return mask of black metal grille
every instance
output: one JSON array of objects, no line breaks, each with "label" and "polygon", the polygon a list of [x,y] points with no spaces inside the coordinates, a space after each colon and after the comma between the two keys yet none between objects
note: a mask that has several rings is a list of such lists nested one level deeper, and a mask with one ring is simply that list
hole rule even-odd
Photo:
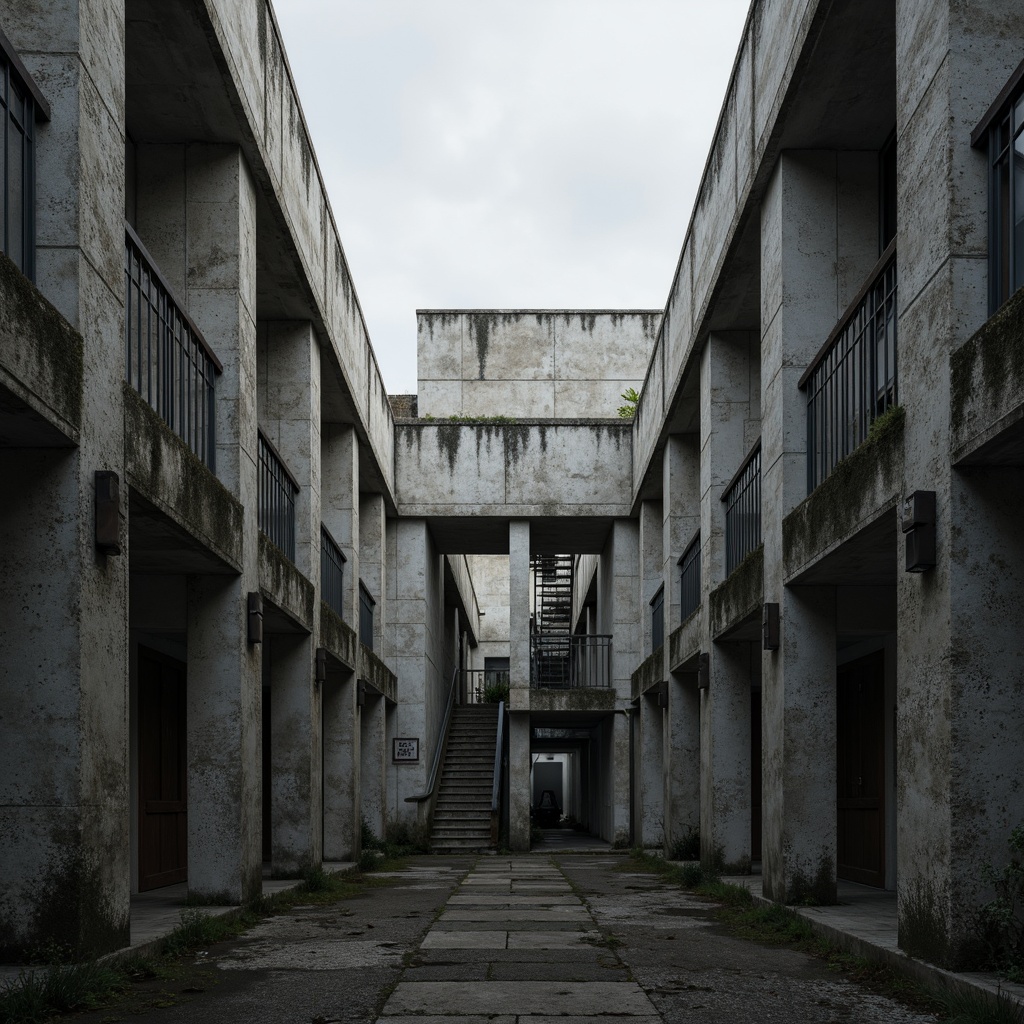
[{"label": "black metal grille", "polygon": [[721,499],[726,505],[725,521],[726,549],[726,574],[731,573],[747,555],[761,543],[761,449],[759,441]]},{"label": "black metal grille", "polygon": [[340,617],[344,617],[343,607],[344,581],[344,568],[345,558],[341,550],[325,527],[321,526],[321,598]]},{"label": "black metal grille", "polygon": [[808,492],[812,491],[833,471],[836,465],[866,439],[873,421],[898,402],[897,371],[897,272],[895,246],[890,246],[863,295],[833,333],[826,347],[800,383],[807,388],[808,472]]},{"label": "black metal grille", "polygon": [[35,200],[35,150],[34,131],[36,108],[33,96],[0,47],[0,113],[4,120],[0,134],[3,183],[1,239],[2,249],[27,277],[35,280],[35,241],[34,222]]},{"label": "black metal grille", "polygon": [[538,634],[531,635],[531,686],[559,688],[606,688],[612,686],[611,669],[611,636],[588,634]]},{"label": "black metal grille", "polygon": [[360,601],[359,634],[361,643],[372,651],[374,647],[374,615],[375,601],[361,580],[359,586]]},{"label": "black metal grille", "polygon": [[650,602],[651,610],[651,621],[652,653],[662,646],[664,642],[664,588],[662,585]]},{"label": "black metal grille", "polygon": [[258,500],[259,528],[290,560],[295,561],[296,539],[295,498],[299,490],[298,485],[287,469],[279,454],[261,430],[258,435]]},{"label": "black metal grille", "polygon": [[222,369],[199,331],[177,303],[138,238],[126,227],[125,260],[126,292],[125,329],[126,355],[125,373],[127,381],[204,463],[213,470],[215,459],[214,404],[214,378]]},{"label": "black metal grille", "polygon": [[699,532],[680,559],[681,575],[681,621],[685,621],[699,608],[702,600],[701,589],[701,538]]}]

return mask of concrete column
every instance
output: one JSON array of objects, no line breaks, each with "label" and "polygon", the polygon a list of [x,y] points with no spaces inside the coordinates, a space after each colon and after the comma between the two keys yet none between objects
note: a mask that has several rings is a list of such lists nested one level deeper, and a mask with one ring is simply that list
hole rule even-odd
[{"label": "concrete column", "polygon": [[359,571],[361,579],[374,600],[373,649],[380,657],[383,650],[384,629],[387,618],[386,555],[386,522],[384,498],[381,494],[363,493],[359,498],[360,546]]},{"label": "concrete column", "polygon": [[751,723],[751,644],[712,644],[709,688],[701,693],[701,860],[708,866],[731,873],[748,873],[751,865]]},{"label": "concrete column", "polygon": [[[640,585],[640,619],[642,630],[640,654],[642,660],[654,652],[653,633],[654,629],[651,602],[658,590],[664,586],[664,560],[662,549],[664,527],[662,501],[648,500],[641,502],[639,519]],[[668,638],[668,606],[671,599],[669,587],[664,590],[664,603],[662,615],[663,638]]]},{"label": "concrete column", "polygon": [[509,614],[510,636],[510,734],[509,789],[510,847],[517,852],[529,851],[530,845],[530,717],[529,713],[530,679],[530,522],[525,520],[513,520],[509,526]]},{"label": "concrete column", "polygon": [[970,133],[1020,62],[1020,5],[1011,1],[896,0],[896,14],[899,318],[899,390],[904,410],[905,494],[918,488],[937,492],[937,566],[923,575],[903,572],[902,544],[898,542],[897,601],[897,864],[900,899],[899,942],[905,950],[955,969],[969,961],[974,911],[992,895],[982,875],[985,865],[1007,864],[1009,832],[1020,820],[1021,653],[1020,622],[1021,592],[1020,469],[954,469],[949,463],[949,355],[987,319],[988,169],[984,152],[969,150]]},{"label": "concrete column", "polygon": [[386,759],[389,752],[386,734],[386,700],[379,696],[368,696],[367,701],[361,710],[361,739],[360,750],[361,772],[361,816],[376,836],[383,837],[386,823]]},{"label": "concrete column", "polygon": [[[663,456],[662,479],[662,550],[663,558],[662,573],[665,589],[666,639],[681,623],[679,572],[678,560],[701,526],[700,461],[699,435],[670,435],[666,440]],[[669,671],[669,652],[666,647],[665,672]]]},{"label": "concrete column", "polygon": [[513,520],[509,526],[509,599],[510,665],[511,707],[517,710],[529,707],[530,663],[530,522],[525,520]]},{"label": "concrete column", "polygon": [[666,844],[670,846],[698,830],[700,823],[700,697],[695,673],[671,673],[669,677],[669,705],[663,717],[664,740],[663,747],[669,754],[669,768],[664,774],[664,806],[666,822]]},{"label": "concrete column", "polygon": [[352,426],[327,422],[322,429],[322,521],[345,556],[344,575],[343,619],[353,629],[358,629],[360,561],[359,476],[359,452],[358,435]]},{"label": "concrete column", "polygon": [[355,673],[348,671],[330,675],[322,687],[323,749],[323,860],[342,861],[358,858],[360,849],[361,797],[361,735],[360,710],[356,704],[357,683]]},{"label": "concrete column", "polygon": [[509,718],[509,845],[514,852],[528,852],[530,848],[530,802],[531,732],[529,712],[511,712]]},{"label": "concrete column", "polygon": [[225,367],[216,388],[217,475],[244,506],[242,574],[235,579],[193,578],[189,585],[188,700],[189,885],[191,892],[241,901],[259,894],[261,883],[261,791],[260,758],[261,651],[247,642],[246,594],[257,589],[257,450],[255,283],[255,190],[247,165],[237,147],[189,145],[185,154],[186,196],[184,211],[186,246],[185,274],[189,311]]},{"label": "concrete column", "polygon": [[645,846],[663,846],[665,839],[664,786],[664,737],[663,714],[656,697],[641,697],[638,710],[640,743],[639,756],[636,760],[640,787],[640,815],[639,835],[633,838]]},{"label": "concrete column", "polygon": [[93,543],[94,472],[108,469],[120,474],[123,519],[128,507],[121,394],[124,371],[123,313],[124,53],[107,45],[104,25],[124,23],[122,0],[106,0],[99,17],[79,18],[77,1],[54,13],[23,4],[5,4],[3,28],[50,102],[53,114],[36,151],[37,284],[44,295],[83,336],[81,433],[75,451],[3,448],[0,467],[9,484],[0,515],[6,541],[0,554],[0,695],[4,726],[0,752],[0,865],[4,880],[0,909],[0,945],[15,951],[50,940],[98,954],[127,944],[130,879],[128,785],[128,579],[127,524],[122,525],[122,556],[98,554]]}]

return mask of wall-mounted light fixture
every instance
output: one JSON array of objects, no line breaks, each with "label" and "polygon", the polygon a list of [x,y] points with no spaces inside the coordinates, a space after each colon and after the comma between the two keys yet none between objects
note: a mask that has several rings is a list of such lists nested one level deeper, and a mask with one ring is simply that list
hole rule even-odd
[{"label": "wall-mounted light fixture", "polygon": [[96,471],[94,475],[95,497],[95,544],[98,549],[108,555],[121,555],[121,548],[119,534],[119,475],[112,471]]},{"label": "wall-mounted light fixture", "polygon": [[366,705],[367,695],[367,690],[366,683],[361,680],[357,682],[356,703],[358,707],[362,707]]},{"label": "wall-mounted light fixture", "polygon": [[698,661],[698,688],[704,690],[709,689],[710,681],[710,657],[709,653],[700,653]]},{"label": "wall-mounted light fixture", "polygon": [[261,644],[263,639],[263,598],[258,592],[249,592],[247,598],[247,635],[249,644]]},{"label": "wall-mounted light fixture", "polygon": [[763,649],[767,651],[775,651],[779,649],[780,643],[780,607],[778,603],[765,603],[763,607],[762,624]]},{"label": "wall-mounted light fixture", "polygon": [[315,654],[315,681],[318,686],[326,682],[327,676],[327,649],[323,647],[317,647]]},{"label": "wall-mounted light fixture", "polygon": [[936,495],[935,491],[925,491],[919,490],[911,493],[905,497],[903,505],[901,527],[905,537],[905,568],[907,572],[923,572],[934,567],[936,563]]},{"label": "wall-mounted light fixture", "polygon": [[658,684],[657,695],[657,703],[658,707],[664,709],[669,707],[669,687],[667,681],[663,681]]}]

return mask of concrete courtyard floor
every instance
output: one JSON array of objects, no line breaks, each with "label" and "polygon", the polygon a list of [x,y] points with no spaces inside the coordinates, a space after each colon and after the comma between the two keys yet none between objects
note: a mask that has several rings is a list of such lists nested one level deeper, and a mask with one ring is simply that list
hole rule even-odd
[{"label": "concrete courtyard floor", "polygon": [[[760,1022],[898,1024],[935,1020],[859,987],[808,955],[731,938],[716,920],[712,906],[648,873],[636,871],[622,854],[565,852],[548,855],[412,858],[407,869],[389,876],[389,883],[332,906],[302,906],[264,921],[237,940],[217,945],[191,958],[173,978],[151,983],[162,1007],[126,1018],[181,1024],[206,1021],[329,1024],[353,1021],[387,1024],[568,1024],[614,1018],[639,1024]],[[128,1015],[109,1007],[77,1019],[104,1024]]]}]

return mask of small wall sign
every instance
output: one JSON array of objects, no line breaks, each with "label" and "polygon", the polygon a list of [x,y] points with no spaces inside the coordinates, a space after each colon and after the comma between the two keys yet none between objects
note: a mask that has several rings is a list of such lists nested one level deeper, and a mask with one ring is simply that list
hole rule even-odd
[{"label": "small wall sign", "polygon": [[399,738],[397,737],[393,739],[393,763],[411,763],[419,761],[419,738]]}]

